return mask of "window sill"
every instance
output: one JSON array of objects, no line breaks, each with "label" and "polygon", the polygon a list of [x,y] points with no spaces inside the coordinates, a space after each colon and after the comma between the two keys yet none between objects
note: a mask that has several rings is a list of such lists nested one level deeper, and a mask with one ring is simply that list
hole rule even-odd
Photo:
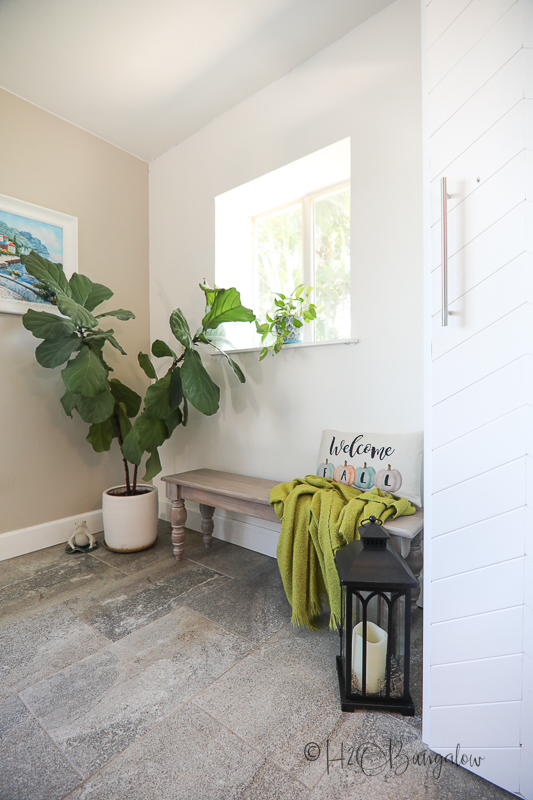
[{"label": "window sill", "polygon": [[[353,345],[359,343],[360,339],[344,339],[342,340],[335,340],[311,342],[301,342],[290,344],[285,344],[282,349],[289,349],[315,347],[338,345]],[[231,355],[238,354],[259,352],[263,349],[260,345],[259,347],[227,350],[226,352]],[[223,354],[219,352],[212,352],[211,355],[218,356]]]}]

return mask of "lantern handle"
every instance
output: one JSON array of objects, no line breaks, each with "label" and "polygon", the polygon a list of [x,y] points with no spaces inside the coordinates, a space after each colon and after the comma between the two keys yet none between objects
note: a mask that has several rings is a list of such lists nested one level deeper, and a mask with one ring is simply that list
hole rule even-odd
[{"label": "lantern handle", "polygon": [[375,516],[371,515],[370,517],[365,520],[361,521],[360,526],[365,526],[365,523],[383,525],[383,521],[382,520],[375,517]]}]

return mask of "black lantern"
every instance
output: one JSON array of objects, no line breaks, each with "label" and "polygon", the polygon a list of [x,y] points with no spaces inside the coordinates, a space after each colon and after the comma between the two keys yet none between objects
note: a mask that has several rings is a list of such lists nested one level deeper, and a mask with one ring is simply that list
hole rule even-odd
[{"label": "black lantern", "polygon": [[386,710],[413,716],[415,712],[409,688],[411,592],[418,584],[407,564],[388,542],[389,536],[377,519],[372,516],[359,527],[360,539],[337,551],[336,560],[341,586],[341,624],[340,631],[341,645],[337,663],[342,711],[352,711],[359,709]]}]

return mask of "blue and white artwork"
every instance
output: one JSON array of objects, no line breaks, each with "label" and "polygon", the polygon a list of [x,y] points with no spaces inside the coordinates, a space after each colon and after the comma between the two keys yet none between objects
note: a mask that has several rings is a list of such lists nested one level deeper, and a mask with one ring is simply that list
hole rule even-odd
[{"label": "blue and white artwork", "polygon": [[50,298],[39,282],[26,271],[21,259],[33,251],[53,262],[64,264],[63,227],[55,225],[5,210],[0,207],[0,300],[7,300],[51,305]]},{"label": "blue and white artwork", "polygon": [[42,309],[45,305],[51,310],[56,297],[42,286],[27,272],[23,262],[32,251],[53,263],[61,264],[68,279],[78,270],[78,221],[76,217],[9,196],[0,194],[0,313],[23,315],[29,308]]}]

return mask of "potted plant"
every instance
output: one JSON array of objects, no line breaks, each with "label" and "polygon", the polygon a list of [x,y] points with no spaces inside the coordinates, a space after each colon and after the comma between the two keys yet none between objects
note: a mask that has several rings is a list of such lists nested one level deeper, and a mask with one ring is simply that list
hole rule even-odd
[{"label": "potted plant", "polygon": [[259,358],[263,359],[269,351],[274,355],[278,354],[284,344],[297,342],[301,341],[301,329],[304,323],[310,322],[316,318],[316,306],[308,299],[314,287],[298,284],[288,297],[281,293],[275,293],[274,302],[276,309],[272,316],[267,313],[266,317],[267,321],[262,324],[256,321],[256,328],[261,337],[262,347]]},{"label": "potted plant", "polygon": [[[138,361],[147,376],[154,381],[148,388],[143,398],[117,378],[111,377],[112,369],[104,359],[104,348],[109,344],[125,355],[112,330],[99,328],[102,318],[113,317],[123,321],[135,318],[131,311],[121,309],[95,314],[97,307],[114,295],[110,289],[76,272],[68,281],[60,264],[54,264],[33,252],[24,259],[26,270],[50,291],[59,314],[29,309],[23,317],[23,324],[35,337],[43,340],[36,349],[37,362],[43,367],[52,368],[64,365],[61,374],[66,391],[60,399],[65,412],[72,417],[74,409],[90,426],[87,440],[96,452],[108,451],[116,438],[123,460],[125,483],[104,491],[103,504],[105,540],[108,547],[122,552],[143,549],[153,544],[157,535],[157,491],[155,487],[138,483],[138,469],[146,455],[144,481],[149,481],[161,471],[158,449],[172,434],[177,426],[187,424],[189,404],[205,415],[212,415],[218,410],[220,391],[204,367],[198,345],[210,345],[219,350],[218,326],[229,321],[255,321],[255,314],[242,305],[237,290],[201,287],[205,294],[206,310],[200,326],[193,336],[182,310],[176,309],[170,316],[170,329],[180,345],[179,354],[161,340],[154,341],[151,348],[153,357],[170,359],[170,365],[162,377],[158,377],[149,355],[139,352]],[[239,366],[224,352],[226,358],[242,384],[246,380]]]}]

